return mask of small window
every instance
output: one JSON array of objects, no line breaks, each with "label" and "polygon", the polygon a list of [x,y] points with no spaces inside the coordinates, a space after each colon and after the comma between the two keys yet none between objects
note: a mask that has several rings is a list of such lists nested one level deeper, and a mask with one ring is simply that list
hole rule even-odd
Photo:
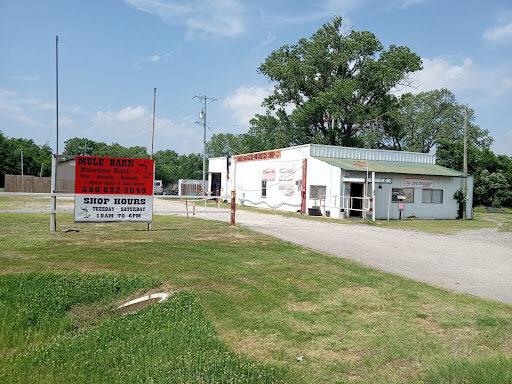
[{"label": "small window", "polygon": [[324,200],[326,195],[326,186],[318,185],[311,185],[310,188],[310,199],[315,200]]},{"label": "small window", "polygon": [[[412,188],[392,188],[392,202],[399,203],[397,202],[414,203],[414,189]],[[401,198],[405,196],[405,199]]]},{"label": "small window", "polygon": [[443,190],[439,189],[423,189],[422,192],[422,202],[426,204],[442,204],[443,202]]},{"label": "small window", "polygon": [[261,185],[261,197],[266,197],[267,195],[267,182],[266,180],[262,180]]}]

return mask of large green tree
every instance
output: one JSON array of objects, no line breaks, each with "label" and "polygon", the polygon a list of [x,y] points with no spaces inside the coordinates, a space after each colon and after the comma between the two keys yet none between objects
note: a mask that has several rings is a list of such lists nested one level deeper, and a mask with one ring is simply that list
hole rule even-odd
[{"label": "large green tree", "polygon": [[[474,176],[474,204],[488,206],[501,206],[512,207],[512,157],[504,155],[497,155],[488,147],[481,148],[473,143],[468,144],[468,173]],[[442,142],[436,149],[437,163],[444,166],[462,171],[463,165],[463,144],[461,140]]]},{"label": "large green tree", "polygon": [[97,142],[91,139],[75,137],[67,140],[65,143],[63,154],[66,156],[71,156],[80,154],[101,156],[124,157],[142,158],[149,157],[146,147],[139,146],[125,147],[117,143],[107,144],[103,142]]},{"label": "large green tree", "polygon": [[[273,93],[265,99],[264,104],[268,109],[267,116],[256,116],[252,124],[255,129],[264,125],[269,125],[270,120],[275,119],[274,125],[280,126],[284,130],[292,131],[285,134],[290,144],[313,142],[335,145],[353,145],[360,144],[360,137],[366,129],[383,120],[396,98],[390,91],[406,79],[408,74],[421,69],[421,58],[406,47],[392,45],[386,50],[373,33],[366,31],[342,32],[342,19],[338,17],[326,24],[309,38],[300,39],[296,44],[286,45],[271,53],[258,70],[275,84]],[[289,106],[294,110],[288,115],[286,111]]]},{"label": "large green tree", "polygon": [[0,186],[3,187],[5,174],[13,174],[17,175],[21,174],[21,159],[23,153],[23,173],[26,175],[41,176],[48,176],[51,171],[51,149],[47,144],[41,145],[36,144],[33,140],[29,139],[15,138],[8,138],[0,131],[0,150],[2,154],[0,157]]},{"label": "large green tree", "polygon": [[366,146],[398,150],[404,150],[427,153],[437,146],[444,142],[461,141],[463,137],[464,115],[467,110],[467,117],[468,137],[470,142],[478,147],[483,148],[487,147],[493,142],[487,130],[482,130],[474,123],[475,115],[473,110],[458,102],[452,92],[444,88],[436,90],[416,94],[406,93],[401,96],[387,114],[384,124],[377,124],[366,133],[365,142]]},{"label": "large green tree", "polygon": [[178,153],[172,150],[163,150],[161,151],[157,151],[154,156],[156,170],[155,175],[156,179],[161,179],[166,186],[174,184],[180,179],[200,179],[202,172],[202,156],[196,153],[179,155]]}]

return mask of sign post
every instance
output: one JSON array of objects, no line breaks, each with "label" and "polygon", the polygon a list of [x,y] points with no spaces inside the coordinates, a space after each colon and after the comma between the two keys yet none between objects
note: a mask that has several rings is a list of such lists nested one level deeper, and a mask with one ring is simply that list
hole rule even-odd
[{"label": "sign post", "polygon": [[76,222],[151,222],[153,218],[153,194],[154,172],[154,161],[150,159],[102,157],[98,156],[76,156],[75,171],[75,199],[74,216]]}]

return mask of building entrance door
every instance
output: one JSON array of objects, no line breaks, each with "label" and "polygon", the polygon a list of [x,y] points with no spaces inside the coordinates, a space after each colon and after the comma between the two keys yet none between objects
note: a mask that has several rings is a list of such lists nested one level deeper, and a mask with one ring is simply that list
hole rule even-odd
[{"label": "building entrance door", "polygon": [[220,196],[221,194],[221,173],[211,173],[211,184],[210,189],[212,197],[213,196]]},{"label": "building entrance door", "polygon": [[362,204],[363,200],[361,199],[363,196],[363,184],[361,183],[351,183],[350,195],[351,199],[352,197],[357,197],[351,200],[353,209],[357,209],[359,211],[352,210],[351,208],[350,213],[350,217],[362,217]]}]

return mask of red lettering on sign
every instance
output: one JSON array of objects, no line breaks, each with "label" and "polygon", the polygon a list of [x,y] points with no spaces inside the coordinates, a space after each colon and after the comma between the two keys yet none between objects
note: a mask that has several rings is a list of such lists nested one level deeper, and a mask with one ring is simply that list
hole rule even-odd
[{"label": "red lettering on sign", "polygon": [[98,194],[143,195],[153,195],[154,171],[154,160],[149,159],[131,158],[120,158],[93,156],[76,156],[75,161],[75,194]]},{"label": "red lettering on sign", "polygon": [[255,153],[235,156],[236,161],[241,162],[257,160],[277,159],[281,158],[281,151],[279,150],[275,150],[271,151],[261,152]]}]

